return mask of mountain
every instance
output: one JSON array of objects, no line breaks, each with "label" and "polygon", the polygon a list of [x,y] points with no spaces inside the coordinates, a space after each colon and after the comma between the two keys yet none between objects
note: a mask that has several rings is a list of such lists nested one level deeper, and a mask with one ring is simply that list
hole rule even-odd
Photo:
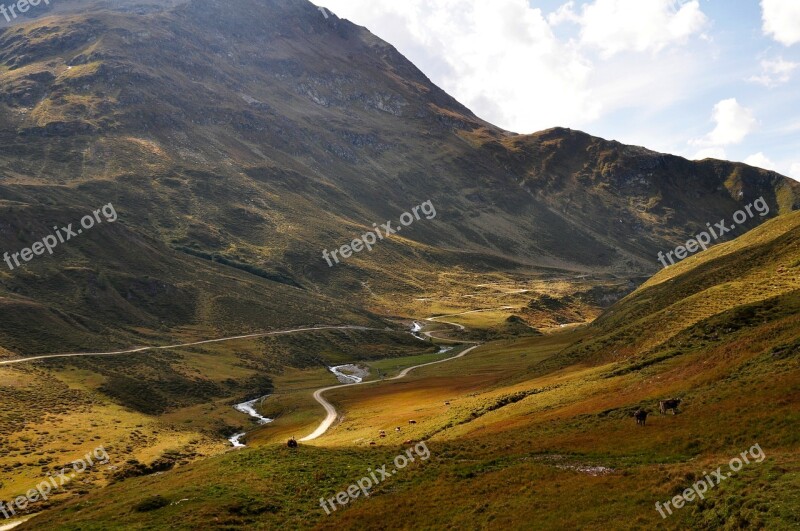
[{"label": "mountain", "polygon": [[[504,271],[512,275],[559,273],[604,275],[637,283],[660,267],[656,256],[762,196],[771,211],[746,222],[742,232],[767,218],[797,209],[799,184],[780,175],[739,164],[710,160],[694,162],[560,128],[522,136],[489,125],[437,87],[390,45],[357,26],[302,0],[241,0],[235,8],[214,0],[162,2],[84,0],[54,4],[35,18],[0,30],[0,143],[0,245],[14,253],[47,235],[54,224],[66,225],[111,202],[120,219],[13,271],[0,273],[1,312],[18,317],[1,320],[0,343],[19,354],[129,344],[148,336],[165,341],[183,327],[197,327],[206,335],[330,321],[325,299],[346,300],[350,307],[333,321],[369,322],[372,312],[395,314],[397,294],[409,295],[437,282],[439,271],[454,269],[477,274]],[[416,220],[407,230],[331,268],[321,256],[381,224],[428,200],[436,209],[436,218]],[[260,291],[259,300],[291,301],[297,312],[256,305],[248,295]],[[65,343],[43,337],[42,329],[55,330]],[[243,279],[217,285],[206,276]],[[226,323],[229,305],[237,307],[237,319]]]}]

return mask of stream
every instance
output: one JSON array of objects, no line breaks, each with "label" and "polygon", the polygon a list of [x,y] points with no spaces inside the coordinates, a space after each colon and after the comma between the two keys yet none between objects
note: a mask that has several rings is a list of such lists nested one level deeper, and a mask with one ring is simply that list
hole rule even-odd
[{"label": "stream", "polygon": [[[258,421],[259,425],[263,425],[273,421],[272,420],[259,414],[254,407],[256,403],[268,397],[270,395],[265,395],[265,396],[235,405],[233,408],[254,418]],[[242,432],[234,435],[228,439],[235,449],[247,446],[240,441],[246,434],[246,432]]]},{"label": "stream", "polygon": [[427,341],[427,339],[418,333],[423,329],[421,328],[423,328],[421,324],[415,321],[412,326],[411,329],[411,334],[418,339],[423,341]]},{"label": "stream", "polygon": [[352,364],[329,367],[328,368],[337,378],[339,382],[344,384],[361,383],[365,377],[369,375],[369,371],[357,366],[357,365]]}]

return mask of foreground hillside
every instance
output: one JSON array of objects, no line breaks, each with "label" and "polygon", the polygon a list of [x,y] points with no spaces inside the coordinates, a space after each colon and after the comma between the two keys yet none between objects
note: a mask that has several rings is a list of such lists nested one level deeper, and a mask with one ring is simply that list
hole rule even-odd
[{"label": "foreground hillside", "polygon": [[[166,525],[178,529],[242,525],[259,529],[282,527],[356,528],[491,527],[523,528],[534,521],[539,528],[655,528],[734,529],[745,528],[793,529],[800,525],[800,461],[798,457],[800,409],[800,213],[778,218],[736,240],[660,273],[588,327],[566,333],[486,344],[460,360],[419,370],[407,379],[345,389],[331,395],[345,419],[319,441],[293,451],[275,443],[235,452],[161,475],[128,480],[36,518],[19,529],[142,529]],[[359,498],[328,516],[320,506],[320,498],[330,498],[406,450],[409,440],[425,442],[430,453],[374,487],[369,498]],[[698,498],[661,516],[656,509],[715,471],[726,476]],[[682,399],[678,415],[659,415],[657,401],[673,397]],[[631,416],[639,408],[651,411],[645,427],[637,426]],[[729,462],[744,455],[748,460],[731,470]],[[378,438],[378,430],[390,432],[387,438]]]},{"label": "foreground hillside", "polygon": [[[14,253],[103,205],[113,204],[120,218],[113,225],[103,224],[15,270],[0,267],[0,313],[17,317],[0,320],[0,344],[12,352],[32,353],[169,340],[192,328],[199,338],[285,326],[371,320],[367,311],[397,315],[396,301],[436,287],[440,271],[503,275],[605,275],[635,282],[658,269],[657,253],[672,248],[702,228],[763,196],[770,211],[747,221],[733,236],[800,205],[800,185],[788,178],[744,165],[712,160],[694,162],[560,128],[521,136],[485,123],[436,86],[391,46],[333,13],[327,19],[306,0],[239,0],[234,9],[212,0],[158,2],[77,0],[30,13],[33,18],[0,31],[0,248]],[[396,228],[401,214],[428,201],[433,209],[391,238],[330,268],[322,256],[390,219]],[[347,302],[339,314],[330,308],[331,298]]]}]

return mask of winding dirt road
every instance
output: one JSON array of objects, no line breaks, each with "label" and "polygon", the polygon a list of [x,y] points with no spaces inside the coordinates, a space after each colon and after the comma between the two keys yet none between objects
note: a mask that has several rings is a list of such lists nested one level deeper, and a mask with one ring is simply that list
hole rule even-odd
[{"label": "winding dirt road", "polygon": [[[201,345],[222,342],[312,331],[327,330],[379,330],[374,328],[355,326],[324,326],[320,327],[309,327],[251,334],[172,345],[139,347],[125,350],[105,352],[85,352],[39,355],[30,357],[0,361],[0,366],[6,366],[41,360],[76,357],[109,356],[138,353],[153,350],[163,350]],[[375,380],[373,381],[363,382],[333,386],[316,390],[313,395],[314,399],[323,406],[327,414],[325,418],[314,432],[299,440],[304,441],[313,440],[323,435],[334,422],[338,416],[335,407],[322,396],[325,391],[356,385],[362,385],[380,382],[385,380]],[[464,356],[481,344],[477,344],[466,349],[457,355],[452,357],[406,368],[397,375],[386,380],[397,380],[404,377],[413,370],[427,366],[447,362]],[[440,321],[441,323],[452,324],[462,330],[465,329],[462,325]],[[469,341],[459,340],[460,343],[473,343]],[[432,317],[428,321],[437,322]],[[435,338],[450,341],[457,341],[441,338]],[[427,337],[433,337],[426,332]]]},{"label": "winding dirt road", "polygon": [[223,342],[241,339],[245,339],[287,334],[307,331],[351,329],[352,330],[377,330],[379,329],[357,326],[324,326],[320,327],[310,327],[268,332],[250,334],[174,345],[141,347],[118,351],[93,353],[76,353],[54,354],[43,355],[24,358],[0,361],[0,366],[16,364],[39,360],[59,358],[97,356],[108,356],[143,352],[150,350],[162,350],[200,345],[212,343]]},{"label": "winding dirt road", "polygon": [[[378,380],[333,386],[320,389],[314,392],[313,396],[315,400],[323,406],[327,414],[325,418],[313,433],[299,440],[302,442],[310,441],[316,439],[325,433],[335,421],[338,417],[335,407],[322,396],[323,393],[332,389],[340,389],[346,387],[357,385],[365,385],[385,381],[401,379],[413,370],[430,365],[438,364],[454,360],[463,357],[471,351],[479,347],[480,343],[466,349],[457,355],[445,359],[418,365],[406,368],[394,377],[383,380]],[[463,343],[473,343],[469,341],[460,341]]]}]

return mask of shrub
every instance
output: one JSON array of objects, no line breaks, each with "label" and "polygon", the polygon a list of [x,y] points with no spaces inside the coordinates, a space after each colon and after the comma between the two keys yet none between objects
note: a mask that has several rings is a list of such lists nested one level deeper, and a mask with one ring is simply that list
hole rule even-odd
[{"label": "shrub", "polygon": [[133,510],[137,512],[148,512],[156,510],[164,507],[170,504],[169,500],[160,495],[155,495],[147,498],[134,506]]}]

